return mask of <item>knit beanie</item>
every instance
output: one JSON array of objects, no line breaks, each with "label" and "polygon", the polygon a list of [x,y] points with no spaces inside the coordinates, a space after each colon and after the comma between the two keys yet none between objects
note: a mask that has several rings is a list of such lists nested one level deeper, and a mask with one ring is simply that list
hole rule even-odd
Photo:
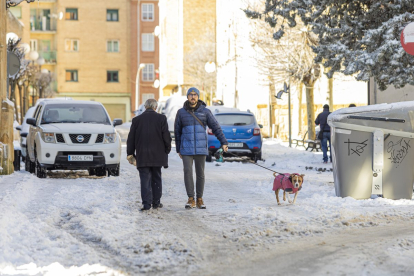
[{"label": "knit beanie", "polygon": [[195,92],[198,96],[199,97],[200,97],[200,93],[198,89],[194,87],[192,87],[188,89],[187,94],[187,98],[188,96],[191,92]]}]

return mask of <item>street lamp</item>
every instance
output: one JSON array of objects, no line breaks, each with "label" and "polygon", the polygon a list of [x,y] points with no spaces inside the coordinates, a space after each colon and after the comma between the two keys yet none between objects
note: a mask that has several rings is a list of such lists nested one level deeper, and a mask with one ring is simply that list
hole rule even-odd
[{"label": "street lamp", "polygon": [[289,146],[290,148],[292,144],[291,135],[291,101],[290,84],[288,86],[285,81],[283,90],[280,90],[275,97],[280,100],[283,93],[287,93],[288,95],[288,117],[289,135]]},{"label": "street lamp", "polygon": [[144,62],[143,64],[142,62],[139,66],[136,76],[136,80],[135,95],[135,110],[138,110],[138,105],[139,89],[139,76],[140,72],[145,66]]}]

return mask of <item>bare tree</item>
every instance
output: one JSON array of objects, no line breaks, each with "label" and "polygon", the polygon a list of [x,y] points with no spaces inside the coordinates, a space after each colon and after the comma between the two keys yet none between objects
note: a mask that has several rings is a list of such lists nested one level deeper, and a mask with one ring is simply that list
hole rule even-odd
[{"label": "bare tree", "polygon": [[216,90],[216,72],[208,73],[205,69],[205,64],[208,62],[215,62],[216,54],[216,46],[214,34],[208,33],[205,37],[204,42],[197,42],[193,45],[189,51],[184,54],[184,73],[186,76],[186,80],[187,84],[199,87],[205,94],[203,95],[205,100],[211,102],[211,96],[215,96],[209,94],[211,90],[213,94]]},{"label": "bare tree", "polygon": [[[253,30],[250,34],[250,39],[253,43],[253,45],[259,54],[258,66],[263,75],[267,76],[271,83],[271,87],[280,86],[280,83],[287,82],[290,78],[291,84],[304,85],[306,89],[307,109],[308,137],[314,140],[315,136],[313,89],[316,81],[320,76],[321,72],[320,65],[314,62],[315,55],[311,47],[318,44],[317,37],[303,25],[298,24],[296,27],[286,30],[286,35],[276,41],[273,34],[274,30],[273,25],[275,25],[277,20],[273,17],[268,17],[259,13],[255,15],[250,15],[246,12],[247,16],[253,19],[252,24]],[[258,9],[258,5],[262,7],[266,1],[259,1],[255,6],[251,4],[245,11]]]}]

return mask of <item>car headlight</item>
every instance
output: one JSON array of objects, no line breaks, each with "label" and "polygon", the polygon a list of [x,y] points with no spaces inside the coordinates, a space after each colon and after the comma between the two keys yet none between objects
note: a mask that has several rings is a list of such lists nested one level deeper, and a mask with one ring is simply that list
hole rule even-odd
[{"label": "car headlight", "polygon": [[53,133],[42,133],[41,135],[44,142],[49,143],[55,143],[55,134]]},{"label": "car headlight", "polygon": [[104,139],[104,143],[114,143],[116,140],[116,133],[105,133]]}]

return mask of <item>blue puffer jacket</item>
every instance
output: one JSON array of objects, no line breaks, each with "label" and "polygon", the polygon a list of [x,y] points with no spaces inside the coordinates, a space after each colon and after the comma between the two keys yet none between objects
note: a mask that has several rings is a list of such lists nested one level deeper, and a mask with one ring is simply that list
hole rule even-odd
[{"label": "blue puffer jacket", "polygon": [[[208,141],[206,130],[200,124],[189,112],[193,111],[187,106],[187,100],[183,108],[179,109],[176,116],[174,129],[176,146],[176,151],[182,155],[208,155],[208,151],[207,147]],[[206,104],[199,100],[200,106],[195,110],[194,115],[202,122],[205,127],[208,126],[213,132],[222,145],[227,145],[228,143],[219,124],[209,109],[206,108]]]}]

